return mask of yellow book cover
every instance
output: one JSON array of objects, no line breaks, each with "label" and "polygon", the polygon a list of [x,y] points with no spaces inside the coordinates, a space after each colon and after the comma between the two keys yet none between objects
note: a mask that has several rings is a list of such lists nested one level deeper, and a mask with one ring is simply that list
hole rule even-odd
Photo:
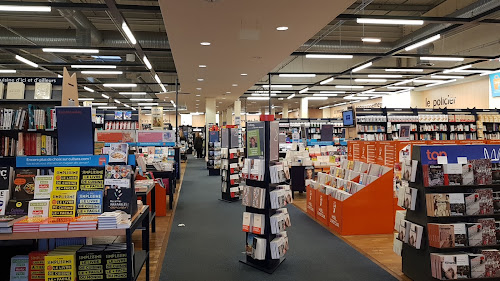
[{"label": "yellow book cover", "polygon": [[69,252],[67,253],[49,253],[45,258],[45,281],[73,281],[76,279],[75,252]]},{"label": "yellow book cover", "polygon": [[54,187],[53,185],[54,190],[70,190],[77,191],[79,187],[80,169],[79,167],[55,167],[54,170]]},{"label": "yellow book cover", "polygon": [[49,217],[75,217],[76,209],[76,201],[77,191],[60,191],[56,190],[51,192],[50,201],[50,206]]},{"label": "yellow book cover", "polygon": [[46,135],[42,135],[41,138],[41,155],[47,155],[46,142]]}]

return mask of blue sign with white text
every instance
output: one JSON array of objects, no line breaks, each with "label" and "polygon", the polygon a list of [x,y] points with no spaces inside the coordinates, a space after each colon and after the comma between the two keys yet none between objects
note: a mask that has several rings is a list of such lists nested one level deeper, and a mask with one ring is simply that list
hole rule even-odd
[{"label": "blue sign with white text", "polygon": [[467,157],[467,159],[491,159],[491,162],[495,163],[499,162],[500,154],[500,145],[441,145],[427,146],[423,145],[425,146],[420,146],[421,152],[421,160],[422,164],[437,164],[438,156],[446,156],[449,163],[457,163],[457,157]]},{"label": "blue sign with white text", "polygon": [[[16,157],[16,167],[21,168],[25,168],[62,167],[72,167],[77,166],[84,167],[84,166],[88,167],[103,166],[107,164],[109,159],[109,155],[70,155],[66,156],[20,156]],[[128,162],[135,166],[135,155],[128,155]]]}]

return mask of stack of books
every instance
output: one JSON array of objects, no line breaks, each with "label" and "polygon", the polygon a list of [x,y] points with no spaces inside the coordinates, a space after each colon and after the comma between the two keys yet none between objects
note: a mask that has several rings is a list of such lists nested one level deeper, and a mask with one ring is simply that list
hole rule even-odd
[{"label": "stack of books", "polygon": [[88,216],[81,216],[77,217],[69,223],[68,231],[89,230],[95,230],[97,229],[98,217],[97,215],[92,215]]},{"label": "stack of books", "polygon": [[46,221],[41,224],[40,225],[39,231],[41,232],[50,231],[67,231],[68,229],[68,224],[75,218],[48,218]]},{"label": "stack of books", "polygon": [[0,216],[0,233],[12,233],[12,226],[13,226],[15,222],[22,220],[25,217],[21,216],[15,216],[7,215],[5,216]]},{"label": "stack of books", "polygon": [[102,214],[98,216],[98,228],[101,229],[108,229],[127,228],[126,226],[130,227],[130,223],[128,217],[128,216],[125,212],[121,211],[115,211],[113,212],[105,212]]},{"label": "stack of books", "polygon": [[64,277],[63,281],[64,280],[76,280],[77,275],[76,273],[77,269],[76,264],[76,253],[82,246],[61,246],[51,251],[46,255],[44,259],[45,263],[45,280],[53,281],[60,280]]},{"label": "stack of books", "polygon": [[25,218],[21,220],[14,223],[13,228],[13,233],[28,232],[38,232],[40,227],[40,224],[47,220],[47,218],[31,218],[25,217]]}]

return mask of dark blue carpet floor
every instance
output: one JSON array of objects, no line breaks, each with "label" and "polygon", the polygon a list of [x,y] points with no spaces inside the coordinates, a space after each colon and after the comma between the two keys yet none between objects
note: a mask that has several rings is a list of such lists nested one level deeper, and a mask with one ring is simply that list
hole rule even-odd
[{"label": "dark blue carpet floor", "polygon": [[[160,280],[182,281],[189,280],[221,281],[226,280],[258,281],[263,280],[311,281],[316,280],[371,280],[398,280],[314,221],[294,206],[288,206],[292,224],[288,231],[290,248],[283,263],[272,275],[259,271],[238,261],[245,258],[245,235],[241,230],[243,207],[240,202],[230,203],[219,201],[221,180],[219,176],[208,177],[205,161],[196,159],[189,159],[185,174],[165,257],[161,271]],[[178,224],[185,224],[185,227],[178,227]]]}]

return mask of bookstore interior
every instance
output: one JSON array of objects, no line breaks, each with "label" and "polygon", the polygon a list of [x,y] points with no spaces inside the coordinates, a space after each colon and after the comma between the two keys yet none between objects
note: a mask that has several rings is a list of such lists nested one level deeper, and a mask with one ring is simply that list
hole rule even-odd
[{"label": "bookstore interior", "polygon": [[0,2],[0,252],[0,280],[72,281],[77,280],[218,280],[500,280],[500,32],[500,0],[441,0],[239,1],[10,0]]}]

